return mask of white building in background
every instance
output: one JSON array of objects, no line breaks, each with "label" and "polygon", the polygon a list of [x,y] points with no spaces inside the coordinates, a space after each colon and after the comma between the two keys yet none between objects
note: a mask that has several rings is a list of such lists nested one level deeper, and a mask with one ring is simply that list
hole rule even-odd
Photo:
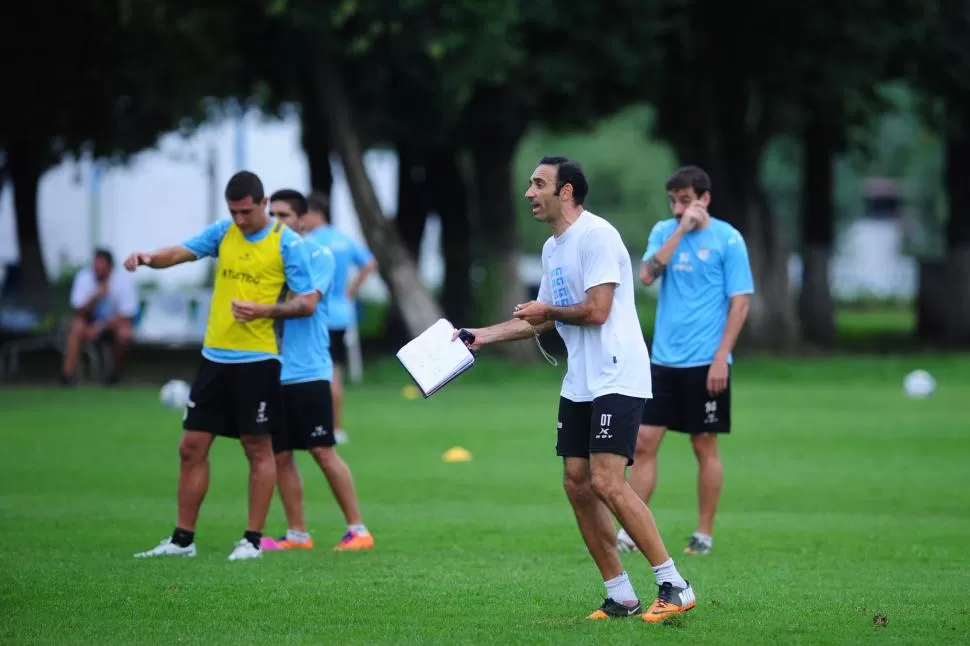
[{"label": "white building in background", "polygon": [[[231,174],[244,167],[260,175],[268,193],[281,188],[309,189],[309,168],[300,143],[300,120],[294,112],[279,120],[270,120],[253,111],[238,119],[209,124],[187,139],[172,133],[161,138],[156,149],[138,154],[127,167],[108,167],[98,172],[91,160],[67,161],[45,172],[39,186],[38,213],[45,265],[53,277],[89,261],[94,246],[110,248],[119,260],[133,250],[147,250],[180,242],[198,232],[215,218],[228,217],[221,193]],[[839,240],[831,269],[831,285],[838,299],[863,296],[911,298],[916,294],[917,264],[901,252],[902,226],[901,218],[861,217]],[[397,207],[397,157],[393,151],[374,151],[367,152],[364,162],[385,215],[395,217]],[[363,244],[364,239],[340,163],[332,162],[334,182],[331,196],[334,224]],[[440,220],[432,215],[428,220],[419,260],[419,272],[428,286],[438,287],[443,279],[443,262],[440,250]],[[202,284],[210,265],[208,260],[157,272],[142,270],[135,275],[138,282],[155,282],[167,290]],[[18,260],[12,190],[8,184],[0,195],[0,268]],[[522,279],[537,285],[541,267],[537,255],[522,257]],[[380,277],[372,276],[362,288],[364,298],[383,300],[388,292]],[[789,267],[793,286],[801,285],[801,258],[792,255]],[[215,187],[210,187],[206,171],[210,149],[214,154],[216,170]]]},{"label": "white building in background", "polygon": [[[119,261],[130,252],[175,244],[193,235],[215,219],[229,217],[221,194],[230,176],[242,167],[260,175],[268,193],[281,188],[309,189],[309,167],[301,146],[299,117],[293,112],[281,120],[268,120],[254,111],[239,119],[208,124],[187,139],[172,133],[161,138],[156,149],[139,154],[125,167],[96,168],[90,159],[63,162],[42,175],[38,193],[38,218],[45,265],[52,278],[90,260],[93,247],[109,247]],[[395,217],[397,207],[397,160],[395,152],[374,150],[365,155],[365,165],[386,216]],[[360,242],[365,242],[340,163],[332,162],[334,182],[331,195],[334,224]],[[211,261],[206,260],[162,271],[140,270],[135,277],[141,283],[152,281],[169,290],[203,283]],[[420,274],[429,285],[437,286],[443,279],[443,265],[440,252],[440,220],[429,217],[419,262]],[[19,260],[11,186],[7,185],[0,196],[0,268]],[[361,290],[365,297],[383,299],[388,292],[378,276],[370,278]],[[206,170],[210,151],[214,152],[216,214],[212,213],[213,196]]]}]

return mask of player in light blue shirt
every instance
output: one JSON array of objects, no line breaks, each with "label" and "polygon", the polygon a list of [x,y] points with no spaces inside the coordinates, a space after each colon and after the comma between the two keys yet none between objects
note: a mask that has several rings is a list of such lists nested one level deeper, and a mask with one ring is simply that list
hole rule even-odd
[{"label": "player in light blue shirt", "polygon": [[[657,223],[650,234],[639,276],[647,286],[661,279],[651,356],[653,397],[646,402],[639,434],[636,459],[628,481],[646,502],[650,500],[656,481],[657,450],[667,428],[689,434],[699,465],[699,523],[684,552],[705,555],[712,547],[714,517],[724,476],[717,445],[717,435],[730,433],[730,394],[729,367],[733,360],[732,352],[745,321],[754,284],[745,241],[733,226],[708,214],[711,197],[711,182],[707,173],[694,165],[679,169],[665,184],[674,217]],[[630,549],[632,543],[622,530],[618,538],[619,549]]]},{"label": "player in light blue shirt", "polygon": [[[282,372],[281,377],[286,422],[273,438],[273,447],[276,460],[278,488],[287,518],[287,533],[277,539],[263,538],[262,549],[304,549],[312,547],[312,539],[308,533],[304,514],[302,480],[293,457],[293,450],[308,450],[324,473],[346,520],[347,529],[335,550],[371,549],[374,541],[361,519],[352,476],[348,466],[336,451],[331,392],[333,369],[329,348],[328,316],[328,294],[333,288],[335,261],[331,250],[314,242],[312,230],[304,239],[309,251],[313,287],[320,295],[320,303],[312,317],[284,321],[282,328]],[[293,229],[305,233],[307,201],[300,192],[290,189],[275,191],[270,200],[270,214]]]},{"label": "player in light blue shirt", "polygon": [[[332,383],[335,431],[338,443],[347,442],[347,436],[343,426],[343,406],[342,373],[347,363],[346,331],[356,325],[356,299],[362,284],[378,267],[372,254],[344,233],[330,224],[329,201],[325,195],[313,192],[307,197],[308,207],[306,229],[309,239],[330,249],[334,255],[335,267],[332,288],[327,300],[332,359],[334,363],[334,373]],[[355,277],[348,283],[350,272],[354,266],[357,270]]]}]

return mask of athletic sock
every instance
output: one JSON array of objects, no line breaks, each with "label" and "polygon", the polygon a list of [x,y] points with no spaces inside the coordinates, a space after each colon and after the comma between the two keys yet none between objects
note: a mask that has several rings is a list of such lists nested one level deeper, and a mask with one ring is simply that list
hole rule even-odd
[{"label": "athletic sock", "polygon": [[180,547],[187,547],[193,543],[194,539],[194,532],[186,530],[176,527],[171,538],[171,542]]},{"label": "athletic sock", "polygon": [[618,576],[610,580],[604,582],[607,592],[607,596],[616,602],[627,605],[634,605],[638,600],[634,590],[630,582],[628,574],[624,571]]},{"label": "athletic sock", "polygon": [[243,538],[248,541],[252,544],[255,549],[260,549],[260,545],[262,536],[262,532],[249,531],[247,530],[244,534]]},{"label": "athletic sock", "polygon": [[294,542],[303,543],[309,541],[311,537],[310,536],[309,532],[301,531],[300,530],[288,529],[286,533],[286,540]]},{"label": "athletic sock", "polygon": [[363,524],[349,524],[347,527],[348,531],[356,534],[365,535],[369,533],[365,525]]},{"label": "athletic sock", "polygon": [[671,557],[665,562],[652,568],[657,580],[657,584],[661,585],[666,582],[671,583],[674,587],[681,588],[686,588],[687,584],[683,577],[679,573]]},{"label": "athletic sock", "polygon": [[706,547],[711,548],[713,544],[713,538],[709,535],[704,534],[699,532],[694,532],[692,536],[701,543],[705,545]]}]

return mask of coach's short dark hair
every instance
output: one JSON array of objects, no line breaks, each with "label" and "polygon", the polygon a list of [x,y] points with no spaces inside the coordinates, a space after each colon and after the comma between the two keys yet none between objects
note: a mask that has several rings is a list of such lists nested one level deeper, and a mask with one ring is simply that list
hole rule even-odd
[{"label": "coach's short dark hair", "polygon": [[574,202],[578,206],[583,206],[587,197],[589,188],[587,179],[581,166],[578,162],[562,156],[545,156],[539,161],[539,165],[551,165],[557,167],[556,193],[557,195],[567,183],[572,186]]},{"label": "coach's short dark hair", "polygon": [[307,200],[302,193],[294,189],[282,189],[274,192],[270,197],[270,201],[282,201],[288,203],[293,209],[297,216],[302,216],[308,211],[308,204]]},{"label": "coach's short dark hair", "polygon": [[313,191],[307,196],[308,211],[313,211],[321,213],[328,222],[330,221],[330,201],[326,194],[319,191]]},{"label": "coach's short dark hair", "polygon": [[114,267],[114,262],[113,255],[109,249],[103,248],[96,248],[94,251],[94,257],[104,259],[110,269]]},{"label": "coach's short dark hair", "polygon": [[689,188],[693,189],[697,197],[701,197],[705,193],[711,192],[712,187],[710,177],[704,170],[697,166],[693,165],[689,165],[679,168],[667,181],[665,187],[667,191],[681,190]]},{"label": "coach's short dark hair", "polygon": [[265,195],[263,184],[257,175],[249,171],[239,171],[230,178],[225,190],[225,199],[228,201],[240,201],[250,197],[255,202],[259,202],[264,199]]}]

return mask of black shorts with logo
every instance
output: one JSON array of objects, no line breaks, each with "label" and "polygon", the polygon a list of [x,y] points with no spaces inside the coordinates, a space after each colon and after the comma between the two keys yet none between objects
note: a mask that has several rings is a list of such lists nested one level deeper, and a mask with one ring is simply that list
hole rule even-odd
[{"label": "black shorts with logo", "polygon": [[318,447],[331,447],[335,445],[335,439],[333,431],[333,414],[330,382],[323,380],[311,381],[284,385],[282,389],[285,412],[283,425],[273,437],[273,446],[274,452],[305,450]]},{"label": "black shorts with logo", "polygon": [[203,358],[192,385],[182,429],[209,433],[226,437],[238,438],[244,435],[271,435],[282,421],[283,410],[280,381],[281,363],[276,358],[244,363],[219,363]]},{"label": "black shorts with logo", "polygon": [[577,402],[561,397],[559,407],[556,451],[558,456],[589,458],[591,453],[604,452],[626,456],[629,465],[633,464],[640,422],[645,399],[616,394],[608,394],[599,397],[590,402]]},{"label": "black shorts with logo", "polygon": [[731,386],[730,367],[727,388],[716,396],[710,395],[706,386],[710,365],[682,368],[665,367],[654,364],[651,367],[653,391],[653,399],[647,400],[643,413],[642,424],[652,426],[665,427],[671,430],[693,434],[706,433],[730,433]]},{"label": "black shorts with logo", "polygon": [[348,359],[348,354],[345,337],[345,330],[337,330],[329,329],[330,345],[330,352],[333,363],[337,366],[346,366]]}]

